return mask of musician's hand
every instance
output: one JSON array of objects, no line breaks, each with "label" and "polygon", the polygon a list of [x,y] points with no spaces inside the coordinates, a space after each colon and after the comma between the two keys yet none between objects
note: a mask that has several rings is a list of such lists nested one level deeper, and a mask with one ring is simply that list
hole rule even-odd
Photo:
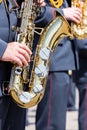
[{"label": "musician's hand", "polygon": [[13,43],[9,43],[3,55],[0,60],[4,61],[8,61],[13,62],[19,65],[19,66],[23,66],[24,65],[28,66],[28,62],[30,61],[30,56],[28,55],[31,55],[31,51],[30,50],[26,45],[18,43],[19,42],[11,42]]},{"label": "musician's hand", "polygon": [[82,14],[81,9],[72,7],[68,7],[70,8],[65,8],[63,9],[64,15],[66,19],[76,23],[80,23],[82,16]]},{"label": "musician's hand", "polygon": [[47,4],[43,1],[45,0],[34,0],[37,5],[41,6],[45,6]]}]

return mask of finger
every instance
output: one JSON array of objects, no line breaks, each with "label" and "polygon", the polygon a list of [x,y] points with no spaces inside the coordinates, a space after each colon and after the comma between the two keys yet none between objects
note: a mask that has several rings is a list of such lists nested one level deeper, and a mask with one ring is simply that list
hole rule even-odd
[{"label": "finger", "polygon": [[39,4],[43,2],[45,0],[34,0],[35,2]]},{"label": "finger", "polygon": [[26,52],[27,50],[27,53],[31,55],[32,53],[30,49],[24,44],[19,44],[19,47],[25,50]]},{"label": "finger", "polygon": [[73,22],[78,23],[78,19],[74,16],[76,15],[73,16],[72,14],[72,17],[69,17],[67,18]]},{"label": "finger", "polygon": [[78,17],[81,19],[82,17],[82,12],[80,11],[75,11],[75,13],[77,16]]},{"label": "finger", "polygon": [[79,22],[80,24],[80,22],[82,18],[82,17],[81,13],[77,12],[75,11],[77,10],[75,10],[71,12],[68,18],[70,20],[78,24]]},{"label": "finger", "polygon": [[21,60],[17,57],[15,57],[13,58],[15,59],[10,61],[16,64],[21,67],[22,65],[23,67],[23,64]]},{"label": "finger", "polygon": [[73,18],[74,22],[79,23],[81,22],[81,16],[77,14],[75,14]]},{"label": "finger", "polygon": [[28,63],[30,61],[30,57],[26,50],[20,48],[18,51],[18,53],[24,56]]},{"label": "finger", "polygon": [[75,18],[74,17],[72,21],[75,23],[79,24],[81,22],[77,19]]},{"label": "finger", "polygon": [[40,6],[45,6],[47,4],[43,1],[45,0],[37,0],[37,4]]},{"label": "finger", "polygon": [[28,62],[23,55],[20,54],[17,56],[19,59],[19,61],[20,59],[23,65],[28,66]]},{"label": "finger", "polygon": [[82,18],[82,12],[79,8],[75,8],[73,13],[76,15],[78,16],[76,17]]},{"label": "finger", "polygon": [[47,4],[44,2],[38,5],[42,6],[45,6]]}]

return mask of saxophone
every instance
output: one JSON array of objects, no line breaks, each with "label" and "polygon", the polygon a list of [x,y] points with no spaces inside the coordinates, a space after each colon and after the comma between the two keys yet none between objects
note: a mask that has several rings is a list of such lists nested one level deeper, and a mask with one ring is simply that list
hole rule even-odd
[{"label": "saxophone", "polygon": [[[77,24],[73,22],[71,22],[71,31],[72,35],[80,40],[86,38],[87,38],[87,0],[71,0],[71,7],[75,7],[76,8],[77,7],[81,9],[82,13],[82,18],[79,24]],[[63,0],[58,1],[60,0],[50,0],[50,3],[56,8],[58,8],[63,4]]]},{"label": "saxophone", "polygon": [[[17,105],[23,108],[28,108],[37,105],[41,100],[44,94],[45,89],[48,75],[51,58],[54,51],[56,47],[62,38],[69,36],[71,38],[73,38],[72,34],[71,36],[71,31],[70,27],[68,23],[63,16],[58,13],[57,12],[57,17],[48,24],[42,31],[39,41],[37,45],[36,51],[34,57],[31,56],[31,62],[30,62],[28,67],[25,66],[21,67],[18,66],[14,64],[12,68],[9,86],[9,93],[14,101],[18,104]],[[26,45],[27,46],[32,49],[32,44],[34,35],[35,27],[34,22],[36,15],[36,13],[38,9],[35,4],[32,0],[25,0],[25,2],[21,8],[20,15],[21,18],[22,16],[21,25],[17,30],[18,34],[17,35],[17,41],[21,43],[19,44],[25,43]]]},{"label": "saxophone", "polygon": [[72,22],[71,24],[72,32],[78,39],[82,39],[87,38],[87,0],[72,0],[71,3],[72,8],[73,7],[77,7],[81,9],[82,11],[82,18],[80,23],[78,24]]}]

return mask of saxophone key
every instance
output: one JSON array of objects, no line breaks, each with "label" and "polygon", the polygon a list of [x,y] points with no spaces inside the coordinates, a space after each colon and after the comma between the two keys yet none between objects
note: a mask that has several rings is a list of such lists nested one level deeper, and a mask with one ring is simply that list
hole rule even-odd
[{"label": "saxophone key", "polygon": [[38,84],[34,84],[36,85],[33,87],[34,94],[35,92],[36,94],[41,92],[43,89],[42,85]]},{"label": "saxophone key", "polygon": [[44,48],[42,49],[41,49],[39,54],[42,59],[44,60],[48,60],[50,58],[51,52],[48,48]]},{"label": "saxophone key", "polygon": [[43,91],[43,86],[42,86],[40,78],[36,76],[35,79],[33,87],[33,91],[35,94],[39,93]]},{"label": "saxophone key", "polygon": [[16,67],[15,69],[15,73],[16,75],[20,75],[22,72],[22,68],[20,67]]},{"label": "saxophone key", "polygon": [[36,95],[33,93],[25,92],[21,92],[21,94],[19,96],[20,101],[24,103],[27,103],[31,101],[31,99]]},{"label": "saxophone key", "polygon": [[39,76],[38,77],[44,78],[45,77],[48,75],[48,70],[46,66],[41,64],[40,64],[36,67],[35,68],[35,74]]}]

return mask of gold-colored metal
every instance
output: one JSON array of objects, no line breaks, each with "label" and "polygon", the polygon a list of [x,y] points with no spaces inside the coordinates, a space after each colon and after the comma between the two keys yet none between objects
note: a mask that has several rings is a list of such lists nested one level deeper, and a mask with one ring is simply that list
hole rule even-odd
[{"label": "gold-colored metal", "polygon": [[[9,88],[9,92],[11,95],[13,99],[17,104],[19,106],[23,108],[28,108],[34,106],[40,102],[43,97],[47,80],[51,58],[52,55],[56,47],[62,38],[66,37],[67,36],[72,37],[70,27],[68,23],[64,18],[64,17],[59,14],[58,15],[54,20],[50,22],[48,26],[44,28],[41,35],[37,46],[35,55],[28,67],[22,66],[24,67],[19,67],[16,65],[14,65],[12,69],[10,81]],[[18,38],[18,40],[21,44],[24,43],[28,46],[30,38],[27,37],[31,34],[30,32],[34,33],[34,26],[32,26],[33,23],[32,18],[30,23],[30,19],[27,13],[27,11],[30,12],[30,17],[32,13],[32,12],[29,11],[31,6],[29,0],[26,0],[26,8],[24,8],[22,16],[23,14],[22,23],[20,28],[20,32],[17,38]],[[34,35],[30,36],[33,37],[33,36]],[[29,27],[30,24],[30,29]],[[31,27],[31,32],[30,30]],[[33,61],[33,66],[32,64]],[[28,16],[28,20],[27,18]],[[32,67],[32,71],[31,69]],[[32,3],[32,0],[31,1]],[[33,6],[33,3],[32,4]],[[27,14],[27,17],[26,15]],[[32,40],[31,41],[32,43]]]},{"label": "gold-colored metal", "polygon": [[[35,95],[35,94],[31,92],[32,88],[32,86],[29,86],[30,80],[32,80],[28,77],[31,77],[32,74],[30,73],[31,67],[31,66],[30,64],[27,68],[26,66],[20,67],[15,64],[14,64],[13,68],[12,68],[10,80],[9,87],[9,92],[16,103],[21,107],[26,107],[26,104],[28,104],[28,102],[32,100],[31,97],[32,99]],[[37,11],[37,5],[32,1],[34,0],[25,0],[22,4],[21,9],[18,15],[18,17],[20,21],[20,25],[21,26],[17,27],[17,34],[16,41],[17,41],[21,44],[25,44],[26,46],[32,50],[34,34],[35,26],[34,21],[36,17],[40,12],[40,8],[39,6]]]},{"label": "gold-colored metal", "polygon": [[58,8],[63,4],[63,0],[50,0],[50,2],[54,7]]},{"label": "gold-colored metal", "polygon": [[[76,36],[82,38],[82,35],[75,35],[75,33],[71,33],[71,28],[68,23],[63,16],[57,13],[57,15],[54,20],[49,23],[42,31],[35,53],[35,55],[31,57],[31,62],[30,62],[28,67],[25,66],[21,67],[14,65],[12,69],[10,81],[9,86],[9,92],[11,95],[13,99],[17,104],[19,106],[23,108],[28,108],[34,106],[40,102],[43,97],[46,85],[49,69],[51,58],[56,47],[59,44],[60,40],[66,37],[74,38]],[[20,15],[19,13],[19,18],[21,18],[21,26],[17,28],[17,41],[21,43],[19,44],[24,44],[25,42],[25,45],[32,49],[33,43],[34,34],[35,28],[34,21],[36,17],[36,13],[38,8],[36,8],[36,6],[33,0],[25,0],[25,2],[21,8]],[[85,25],[86,27],[86,24],[81,24],[83,23],[82,21],[80,25],[80,26]],[[86,17],[86,12],[84,10],[84,16]],[[87,9],[85,8],[82,9],[85,10]],[[86,7],[86,4],[83,6]],[[78,27],[79,25],[75,26]],[[85,30],[82,28],[81,28],[81,29]],[[85,23],[86,23],[86,21],[84,22]],[[86,29],[85,32],[86,34]]]},{"label": "gold-colored metal", "polygon": [[73,7],[77,7],[81,9],[82,11],[82,18],[80,23],[79,24],[73,23],[71,23],[72,32],[78,39],[82,39],[87,38],[87,0],[72,0],[71,5]]},{"label": "gold-colored metal", "polygon": [[2,0],[0,0],[0,3],[2,3]]}]

